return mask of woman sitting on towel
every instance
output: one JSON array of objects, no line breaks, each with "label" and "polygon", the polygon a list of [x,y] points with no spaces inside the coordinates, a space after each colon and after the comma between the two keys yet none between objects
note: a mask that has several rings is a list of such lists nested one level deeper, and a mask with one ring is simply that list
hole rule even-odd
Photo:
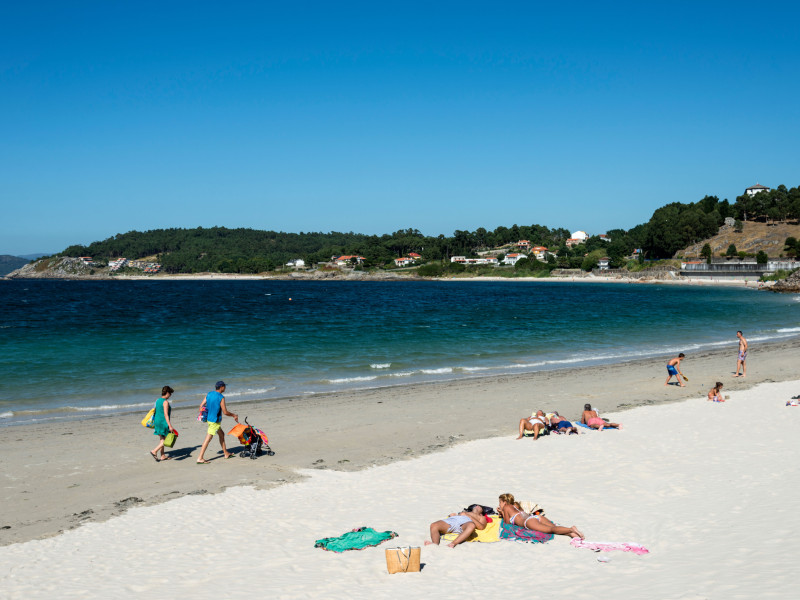
[{"label": "woman sitting on towel", "polygon": [[509,524],[526,529],[543,533],[562,535],[584,539],[584,535],[578,530],[576,526],[566,527],[556,525],[541,513],[531,515],[523,511],[512,494],[504,493],[499,496],[499,504],[498,511],[502,516],[504,521]]},{"label": "woman sitting on towel", "polygon": [[450,514],[448,518],[434,522],[430,526],[430,531],[431,541],[426,541],[424,545],[439,544],[441,535],[448,533],[459,533],[458,537],[448,545],[451,548],[465,541],[476,529],[481,530],[485,529],[487,522],[486,518],[483,513],[483,509],[481,505],[471,505],[468,510]]},{"label": "woman sitting on towel", "polygon": [[588,425],[590,427],[601,431],[605,428],[610,428],[621,429],[621,425],[616,423],[607,422],[600,418],[597,412],[593,410],[590,404],[585,404],[581,419],[581,423]]},{"label": "woman sitting on towel", "polygon": [[723,402],[725,401],[721,393],[721,389],[724,385],[720,382],[716,382],[716,385],[708,393],[708,400],[715,402]]}]

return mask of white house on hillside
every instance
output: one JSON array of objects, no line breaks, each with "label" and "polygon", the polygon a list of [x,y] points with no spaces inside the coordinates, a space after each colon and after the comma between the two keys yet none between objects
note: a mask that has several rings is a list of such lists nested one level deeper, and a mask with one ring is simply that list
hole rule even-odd
[{"label": "white house on hillside", "polygon": [[771,188],[761,185],[758,183],[753,186],[746,188],[745,193],[749,196],[753,196],[758,193],[763,192],[770,192]]},{"label": "white house on hillside", "polygon": [[528,258],[525,254],[517,253],[510,253],[506,255],[502,262],[509,265],[515,265],[519,260]]},{"label": "white house on hillside", "polygon": [[303,259],[297,258],[299,259],[293,259],[286,263],[286,266],[297,268],[304,268],[305,266],[305,262]]}]

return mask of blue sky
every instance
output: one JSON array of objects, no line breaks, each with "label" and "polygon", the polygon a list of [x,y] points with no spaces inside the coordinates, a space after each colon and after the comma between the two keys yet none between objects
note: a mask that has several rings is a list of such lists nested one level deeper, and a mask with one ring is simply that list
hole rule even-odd
[{"label": "blue sky", "polygon": [[106,2],[3,3],[0,13],[0,197],[4,226],[0,254],[50,253],[128,231],[168,227],[239,226],[286,231],[351,231],[380,234],[414,226],[427,235],[451,234],[458,229],[534,223],[598,233],[647,221],[655,208],[674,201],[691,202],[710,194],[732,199],[753,184],[799,186],[800,70],[799,7],[783,2],[556,3],[392,2]]}]

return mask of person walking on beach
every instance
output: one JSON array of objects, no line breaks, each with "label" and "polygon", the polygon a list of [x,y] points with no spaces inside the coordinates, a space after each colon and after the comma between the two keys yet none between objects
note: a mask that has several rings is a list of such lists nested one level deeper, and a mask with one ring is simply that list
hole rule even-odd
[{"label": "person walking on beach", "polygon": [[[171,432],[175,431],[170,421],[171,411],[169,400],[174,391],[170,386],[163,386],[161,396],[156,402],[153,420],[154,426],[154,435],[159,436],[159,444],[150,453],[156,462],[172,459],[172,457],[165,454],[165,449],[164,445],[165,437]],[[160,451],[161,457],[157,457]]]},{"label": "person walking on beach", "polygon": [[534,416],[521,418],[519,424],[519,434],[517,440],[522,439],[524,431],[533,431],[534,435],[534,440],[537,440],[541,432],[547,429],[546,417],[542,410],[538,410]]},{"label": "person walking on beach", "polygon": [[487,522],[486,518],[483,513],[483,509],[481,505],[472,505],[469,510],[465,510],[458,513],[451,513],[448,518],[431,523],[430,528],[431,541],[425,541],[425,545],[438,545],[440,541],[441,535],[449,533],[459,533],[458,537],[447,545],[452,548],[465,541],[476,529],[481,530],[485,529]]},{"label": "person walking on beach", "polygon": [[670,360],[667,365],[668,376],[664,385],[669,385],[670,381],[673,376],[676,377],[679,387],[685,387],[684,383],[681,381],[681,377],[685,377],[680,370],[680,362],[686,357],[682,352],[677,357]]},{"label": "person walking on beach", "polygon": [[746,377],[746,361],[748,346],[747,340],[744,337],[742,331],[737,331],[737,337],[739,341],[737,365],[736,372],[734,377],[739,377],[739,371],[742,371],[741,377]]},{"label": "person walking on beach", "polygon": [[223,394],[226,388],[224,381],[218,381],[215,386],[215,391],[209,392],[201,404],[201,412],[204,405],[208,412],[207,417],[208,428],[207,435],[202,445],[197,461],[198,464],[208,464],[209,461],[205,460],[204,454],[207,449],[209,444],[215,435],[219,435],[219,440],[225,459],[235,456],[227,450],[225,442],[224,431],[221,430],[222,415],[233,417],[238,424],[238,414],[228,412]]}]

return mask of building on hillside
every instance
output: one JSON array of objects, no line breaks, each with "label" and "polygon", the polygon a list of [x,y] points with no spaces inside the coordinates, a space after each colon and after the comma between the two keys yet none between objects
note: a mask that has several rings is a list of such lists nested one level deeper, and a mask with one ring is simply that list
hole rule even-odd
[{"label": "building on hillside", "polygon": [[610,236],[609,236],[606,234],[601,234],[600,233],[599,238],[601,241],[610,242],[611,240]]},{"label": "building on hillside", "polygon": [[402,267],[413,265],[415,261],[412,257],[402,257],[394,259],[395,266]]},{"label": "building on hillside", "polygon": [[127,259],[123,257],[109,262],[108,264],[110,272],[117,271],[121,268],[125,266],[127,262]]},{"label": "building on hillside", "polygon": [[92,258],[93,257],[79,257],[80,260],[86,265],[92,265],[94,264]]},{"label": "building on hillside", "polygon": [[566,242],[567,247],[571,248],[580,244],[585,243],[589,236],[586,232],[579,230],[572,233],[570,238]]},{"label": "building on hillside", "polygon": [[409,254],[408,252],[408,257],[409,257],[415,260],[415,261],[420,259],[422,258],[420,254],[414,252],[410,252]]},{"label": "building on hillside", "polygon": [[288,260],[290,261],[286,263],[286,266],[294,268],[303,268],[307,265],[306,264],[304,260],[300,258],[296,258],[298,259],[294,259]]},{"label": "building on hillside", "polygon": [[771,188],[762,185],[758,183],[753,186],[746,188],[745,193],[749,196],[753,196],[758,193],[763,192],[770,192]]},{"label": "building on hillside", "polygon": [[475,265],[488,265],[495,266],[499,265],[497,257],[493,257],[467,258],[463,256],[453,256],[450,260],[451,263],[455,263],[462,264],[466,266]]},{"label": "building on hillside", "polygon": [[608,270],[609,268],[610,259],[607,257],[603,257],[598,260],[598,268],[601,270]]},{"label": "building on hillside", "polygon": [[510,253],[505,256],[502,262],[508,265],[515,265],[519,260],[523,259],[527,259],[527,255],[520,253]]},{"label": "building on hillside", "polygon": [[530,249],[531,245],[530,241],[526,240],[519,240],[516,244],[517,247],[522,250],[526,250]]},{"label": "building on hillside", "polygon": [[344,255],[336,258],[335,261],[337,266],[349,266],[354,264],[359,265],[363,264],[366,259],[364,257],[356,255]]},{"label": "building on hillside", "polygon": [[549,253],[547,248],[542,246],[534,246],[531,250],[531,254],[539,261],[546,262]]}]

